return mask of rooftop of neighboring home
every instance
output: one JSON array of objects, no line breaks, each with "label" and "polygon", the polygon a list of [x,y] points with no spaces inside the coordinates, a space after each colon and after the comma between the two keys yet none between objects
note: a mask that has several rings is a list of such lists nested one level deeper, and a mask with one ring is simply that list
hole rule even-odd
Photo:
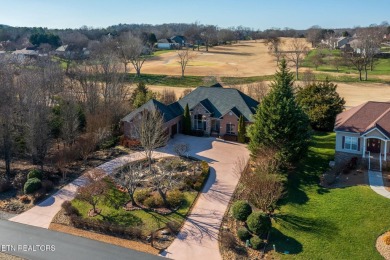
[{"label": "rooftop of neighboring home", "polygon": [[165,105],[158,101],[153,99],[149,101],[145,104],[132,112],[122,119],[122,121],[129,121],[133,119],[135,115],[144,110],[153,110],[158,109],[163,114],[165,123],[166,122],[183,114],[185,106],[188,104],[190,110],[191,110],[200,103],[209,113],[212,118],[220,118],[231,111],[238,117],[243,114],[245,120],[251,122],[257,106],[260,103],[238,90],[230,88],[223,88],[221,84],[218,83],[210,87],[200,86],[176,102],[168,105]]},{"label": "rooftop of neighboring home", "polygon": [[379,129],[382,132],[390,138],[390,102],[381,102],[369,101],[365,103],[346,111],[339,114],[336,119],[335,127],[335,131],[351,132],[363,134],[375,128]]}]

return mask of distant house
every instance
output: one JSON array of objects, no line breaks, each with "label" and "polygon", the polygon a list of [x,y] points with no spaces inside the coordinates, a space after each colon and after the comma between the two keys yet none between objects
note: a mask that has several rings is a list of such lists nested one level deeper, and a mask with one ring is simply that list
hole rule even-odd
[{"label": "distant house", "polygon": [[341,113],[337,116],[334,130],[336,133],[336,153],[335,158],[336,164],[348,162],[352,157],[365,158],[370,161],[369,168],[381,170],[384,162],[390,160],[390,143],[390,102],[378,102],[370,101]]},{"label": "distant house", "polygon": [[176,35],[170,38],[170,39],[180,45],[180,47],[182,47],[186,45],[187,43],[187,41],[185,37],[180,35]]},{"label": "distant house", "polygon": [[37,58],[39,56],[39,52],[33,48],[23,48],[25,49],[17,50],[11,53],[14,60],[21,62],[24,62],[28,60]]},{"label": "distant house", "polygon": [[[359,54],[362,53],[364,54],[366,50],[365,50],[363,45],[362,47],[361,41],[357,38],[349,42],[350,47],[352,48],[354,52],[359,53]],[[375,47],[374,53],[377,54],[381,52],[380,48],[378,46],[376,49]]]},{"label": "distant house", "polygon": [[228,88],[223,88],[220,84],[216,84],[210,87],[199,87],[182,98],[178,101],[168,105],[164,105],[158,101],[153,99],[124,117],[121,121],[121,123],[125,138],[133,140],[138,138],[134,130],[134,126],[141,117],[141,113],[145,110],[151,111],[156,110],[162,114],[168,134],[172,136],[178,133],[182,132],[182,120],[185,106],[188,104],[190,111],[192,129],[194,134],[200,135],[220,137],[229,140],[236,141],[238,133],[238,120],[242,114],[247,125],[252,123],[255,110],[259,103],[255,100],[236,89]]},{"label": "distant house", "polygon": [[173,49],[178,49],[180,46],[180,44],[171,39],[161,39],[157,41],[156,47],[159,49],[168,49],[166,50]]},{"label": "distant house", "polygon": [[89,50],[86,48],[76,47],[73,45],[62,45],[56,49],[54,53],[58,56],[63,57],[74,59],[86,57],[90,54]]},{"label": "distant house", "polygon": [[322,40],[322,44],[326,45],[327,46],[332,48],[333,49],[339,49],[348,44],[351,39],[350,37],[330,37],[330,38],[326,40]]}]

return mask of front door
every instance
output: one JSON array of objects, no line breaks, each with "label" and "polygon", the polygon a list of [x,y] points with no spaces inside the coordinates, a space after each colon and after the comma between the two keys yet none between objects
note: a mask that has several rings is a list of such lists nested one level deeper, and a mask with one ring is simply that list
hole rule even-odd
[{"label": "front door", "polygon": [[381,140],[379,139],[368,139],[367,142],[367,151],[371,152],[372,153],[380,153],[381,149]]}]

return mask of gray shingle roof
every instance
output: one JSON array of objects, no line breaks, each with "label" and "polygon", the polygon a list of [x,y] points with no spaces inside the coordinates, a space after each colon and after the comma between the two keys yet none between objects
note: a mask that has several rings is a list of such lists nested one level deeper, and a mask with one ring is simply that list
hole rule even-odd
[{"label": "gray shingle roof", "polygon": [[242,114],[246,119],[248,121],[252,121],[252,117],[258,104],[258,102],[236,89],[228,88],[222,88],[220,84],[219,84],[214,87],[199,87],[178,101],[181,107],[184,107],[188,103],[190,110],[199,103],[206,104],[210,104],[213,106],[212,110],[209,106],[205,105],[206,109],[210,110],[211,109],[214,117],[220,117],[224,115],[233,109],[235,114],[238,113]]},{"label": "gray shingle roof", "polygon": [[238,116],[243,115],[246,121],[252,121],[256,108],[259,103],[255,100],[236,89],[228,88],[224,88],[218,83],[210,87],[200,86],[178,101],[167,106],[154,99],[151,100],[122,119],[122,121],[129,121],[137,114],[145,109],[150,110],[158,109],[164,116],[164,121],[166,122],[174,118],[183,114],[186,104],[189,105],[190,110],[200,103],[210,112],[212,117],[219,118],[231,111]]}]

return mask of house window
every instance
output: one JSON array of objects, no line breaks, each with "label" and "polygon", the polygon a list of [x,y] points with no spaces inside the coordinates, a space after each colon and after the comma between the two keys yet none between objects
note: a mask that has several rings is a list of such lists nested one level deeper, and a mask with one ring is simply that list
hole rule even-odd
[{"label": "house window", "polygon": [[206,121],[205,117],[201,114],[196,114],[198,115],[194,115],[194,129],[199,130],[206,130]]},{"label": "house window", "polygon": [[344,149],[349,150],[353,150],[357,151],[358,149],[358,138],[356,137],[345,136],[345,138]]},{"label": "house window", "polygon": [[234,127],[235,129],[235,125],[231,123],[227,123],[229,124],[226,124],[226,133],[229,134],[235,134]]}]

